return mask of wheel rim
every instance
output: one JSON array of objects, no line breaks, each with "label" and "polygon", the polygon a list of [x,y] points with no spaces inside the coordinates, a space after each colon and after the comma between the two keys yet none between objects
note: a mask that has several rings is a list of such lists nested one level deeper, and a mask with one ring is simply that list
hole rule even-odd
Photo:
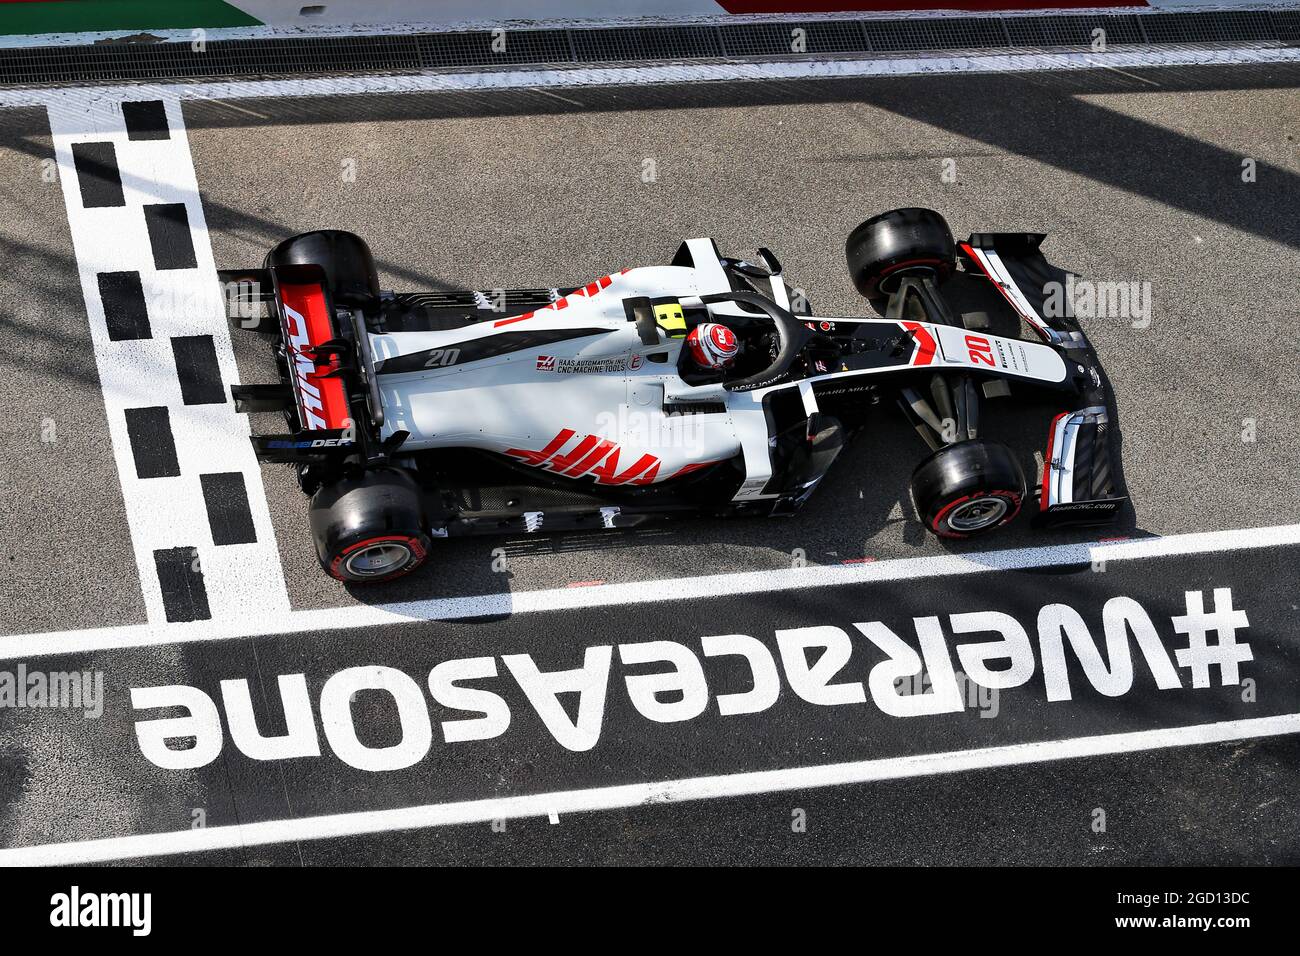
[{"label": "wheel rim", "polygon": [[350,575],[363,578],[380,576],[391,573],[403,567],[411,558],[411,550],[405,543],[389,541],[366,546],[348,555],[345,561],[345,568]]},{"label": "wheel rim", "polygon": [[989,496],[970,500],[959,505],[948,517],[948,525],[954,532],[969,533],[992,527],[1004,519],[1009,509],[1006,498]]}]

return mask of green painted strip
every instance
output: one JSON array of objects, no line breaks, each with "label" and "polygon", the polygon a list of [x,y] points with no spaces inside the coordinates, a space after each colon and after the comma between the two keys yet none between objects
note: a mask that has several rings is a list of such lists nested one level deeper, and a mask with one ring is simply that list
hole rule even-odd
[{"label": "green painted strip", "polygon": [[221,0],[61,0],[50,2],[36,2],[0,3],[0,35],[16,35],[97,31],[183,29],[201,27],[259,26],[260,21]]}]

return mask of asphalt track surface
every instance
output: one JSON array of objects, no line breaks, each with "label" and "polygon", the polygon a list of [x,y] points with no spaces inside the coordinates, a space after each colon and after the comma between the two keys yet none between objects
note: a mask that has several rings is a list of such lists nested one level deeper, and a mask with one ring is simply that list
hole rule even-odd
[{"label": "asphalt track surface", "polygon": [[[371,241],[385,287],[412,290],[577,283],[625,266],[666,261],[681,238],[710,234],[732,255],[770,245],[820,313],[861,313],[843,267],[842,239],[861,218],[900,205],[939,208],[958,233],[988,229],[1047,231],[1049,259],[1086,277],[1151,283],[1150,325],[1098,318],[1088,328],[1117,393],[1132,510],[1114,533],[1134,538],[1290,524],[1300,520],[1300,348],[1294,334],[1300,236],[1300,71],[1283,66],[737,84],[686,87],[187,103],[184,116],[217,266],[252,266],[282,237],[321,226],[351,229]],[[1285,547],[1038,573],[1021,572],[546,613],[121,650],[26,660],[28,668],[103,671],[107,698],[101,719],[66,711],[0,709],[0,844],[13,847],[189,829],[197,813],[211,826],[1026,743],[1297,713],[1297,549]],[[167,862],[506,862],[1219,863],[1300,862],[1300,822],[1293,807],[1300,743],[1294,735],[802,790],[510,821],[503,833],[484,823],[159,857]],[[704,635],[749,633],[773,650],[776,630],[881,620],[912,641],[911,618],[1000,609],[1030,630],[1041,606],[1067,602],[1098,632],[1102,604],[1120,594],[1138,599],[1172,653],[1186,591],[1228,588],[1250,617],[1252,700],[1214,671],[1210,687],[1159,689],[1141,665],[1128,692],[1047,701],[1040,678],[1000,694],[997,711],[889,719],[871,704],[812,705],[789,690],[761,714],[720,717],[716,706],[682,723],[648,723],[618,686],[631,669],[615,648],[600,743],[581,753],[562,748],[509,682],[500,655],[531,654],[544,671],[579,667],[588,648],[662,639],[699,649]],[[59,188],[40,176],[51,138],[41,110],[0,111],[0,238],[5,254],[0,342],[5,589],[0,628],[9,635],[144,621],[144,612]],[[264,467],[263,480],[294,609],[631,581],[948,554],[912,517],[905,482],[921,449],[904,425],[883,414],[793,522],[702,522],[639,534],[444,542],[427,568],[397,585],[352,594],[318,572],[305,526],[305,504],[286,469]],[[220,759],[195,770],[164,770],[141,756],[128,689],[188,684],[220,700],[219,680],[249,680],[266,733],[277,733],[276,675],[304,674],[314,703],[328,677],[351,666],[389,666],[423,685],[434,663],[483,656],[498,658],[496,688],[510,704],[511,727],[495,739],[445,744],[436,733],[430,755],[408,770],[365,772],[325,756],[254,762],[226,740]],[[1047,417],[987,409],[989,432],[1022,446],[1031,475]],[[376,748],[394,742],[393,702],[368,694],[352,710],[359,737]],[[270,381],[271,365],[253,336],[234,340],[243,381]],[[741,691],[744,678],[703,657],[711,694]],[[1042,544],[1024,520],[981,548]],[[1245,158],[1255,159],[1256,181],[1242,182]]]}]

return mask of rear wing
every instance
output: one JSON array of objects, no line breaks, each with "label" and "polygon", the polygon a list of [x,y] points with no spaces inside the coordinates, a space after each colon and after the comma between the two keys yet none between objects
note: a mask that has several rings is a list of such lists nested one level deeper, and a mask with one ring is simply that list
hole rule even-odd
[{"label": "rear wing", "polygon": [[1014,311],[1048,344],[1056,348],[1066,362],[1083,373],[1078,408],[1056,415],[1049,428],[1036,523],[1044,527],[1103,524],[1115,521],[1128,497],[1123,486],[1120,465],[1120,437],[1113,394],[1092,345],[1069,310],[1054,307],[1067,283],[1068,273],[1047,261],[1040,248],[1044,233],[978,233],[957,245],[966,270],[989,278]]},{"label": "rear wing", "polygon": [[302,463],[336,460],[359,452],[365,459],[390,452],[377,438],[383,423],[382,407],[373,380],[373,366],[364,317],[359,309],[337,309],[331,298],[324,269],[314,265],[286,265],[268,269],[219,272],[229,319],[243,329],[279,338],[282,347],[277,353],[281,382],[271,385],[235,385],[230,389],[238,412],[283,412],[291,432],[251,437],[256,455],[260,461]]},{"label": "rear wing", "polygon": [[277,435],[256,435],[251,438],[257,460],[265,462],[288,463],[304,463],[323,462],[336,459],[340,453],[346,454],[356,449],[355,433],[350,429],[301,431],[291,434]]}]

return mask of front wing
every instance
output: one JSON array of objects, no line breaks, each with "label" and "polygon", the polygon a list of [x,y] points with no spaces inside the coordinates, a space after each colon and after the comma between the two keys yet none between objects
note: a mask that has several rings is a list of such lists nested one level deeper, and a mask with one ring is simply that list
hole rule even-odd
[{"label": "front wing", "polygon": [[1055,417],[1050,425],[1039,495],[1038,525],[1049,527],[1113,522],[1127,498],[1119,471],[1120,439],[1113,396],[1101,365],[1083,330],[1071,315],[1051,306],[1051,289],[1063,287],[1068,274],[1047,261],[1040,249],[1043,234],[1021,233],[982,233],[959,244],[959,255],[968,271],[986,275],[1019,316],[1076,371],[1080,386],[1077,407]]}]

